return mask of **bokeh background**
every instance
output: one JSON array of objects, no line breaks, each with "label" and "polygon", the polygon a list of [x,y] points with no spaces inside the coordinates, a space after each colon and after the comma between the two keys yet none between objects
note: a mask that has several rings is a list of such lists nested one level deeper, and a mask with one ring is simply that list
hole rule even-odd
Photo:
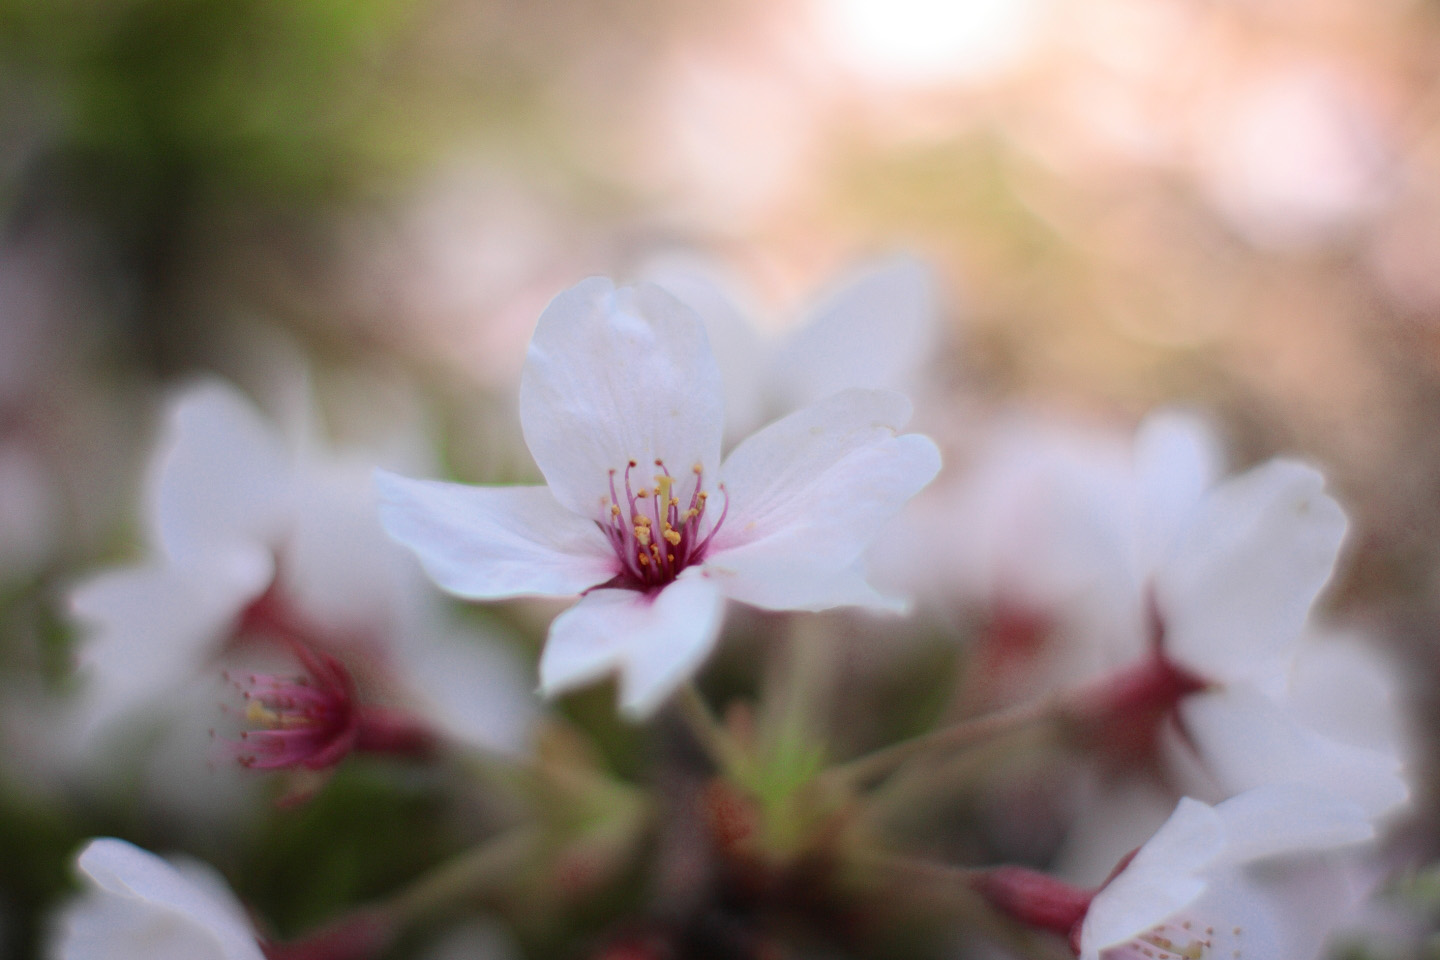
[{"label": "bokeh background", "polygon": [[[62,596],[81,573],[135,554],[140,477],[164,390],[208,370],[224,374],[282,413],[297,364],[309,370],[332,432],[343,438],[392,435],[411,418],[436,437],[448,472],[475,481],[528,475],[512,404],[524,346],[540,309],[557,291],[594,272],[632,278],[661,255],[701,256],[747,291],[754,314],[783,326],[844,270],[875,256],[909,252],[936,269],[946,321],[933,364],[957,427],[1017,403],[1077,420],[1130,425],[1154,405],[1177,404],[1214,411],[1238,464],[1290,452],[1322,464],[1355,524],[1332,605],[1367,621],[1407,664],[1418,727],[1434,728],[1440,670],[1440,5],[1424,0],[113,0],[0,0],[0,672],[63,687],[72,649]],[[13,932],[62,884],[63,857],[84,820],[34,801],[21,768],[0,779],[0,870]],[[1419,827],[1414,848],[1434,852],[1433,830]]]}]

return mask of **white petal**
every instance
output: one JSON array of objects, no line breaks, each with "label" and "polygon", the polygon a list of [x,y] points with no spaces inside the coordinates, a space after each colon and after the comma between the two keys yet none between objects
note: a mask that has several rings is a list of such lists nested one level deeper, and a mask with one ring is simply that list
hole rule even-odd
[{"label": "white petal", "polygon": [[1338,504],[1323,492],[1324,478],[1314,470],[1298,463],[1276,460],[1220,485],[1205,498],[1174,551],[1155,575],[1156,598],[1165,621],[1167,650],[1180,662],[1206,676],[1221,680],[1245,676],[1250,669],[1286,651],[1299,637],[1312,603],[1331,575],[1347,522]]},{"label": "white petal", "polygon": [[150,567],[121,570],[100,575],[77,588],[70,597],[72,613],[94,632],[80,648],[80,662],[87,675],[87,706],[96,724],[103,724],[161,695],[197,669],[208,655],[218,652],[225,631],[249,602],[262,594],[273,578],[273,560],[267,551],[238,549],[210,554],[204,562],[178,567]]},{"label": "white petal", "polygon": [[246,542],[275,543],[289,516],[290,461],[281,441],[248,400],[233,388],[218,382],[206,382],[185,391],[172,403],[166,418],[166,433],[153,464],[152,509],[158,540],[170,556],[180,561],[200,555],[218,543]]},{"label": "white petal", "polygon": [[407,478],[377,470],[374,479],[381,498],[380,518],[389,535],[415,552],[431,578],[447,591],[474,600],[526,595],[572,595],[610,579],[620,569],[612,549],[594,523],[562,507],[544,486],[482,487]]},{"label": "white petal", "polygon": [[1087,912],[1081,931],[1081,958],[1092,960],[1108,947],[1125,942],[1148,931],[1197,899],[1206,888],[1202,874],[1223,851],[1224,833],[1221,820],[1212,807],[1185,797],[1159,831],[1142,847],[1127,867],[1096,895]]},{"label": "white petal", "polygon": [[339,634],[348,630],[373,632],[378,624],[385,624],[402,602],[406,569],[414,569],[409,557],[386,535],[378,516],[378,500],[372,467],[331,462],[307,462],[297,469],[295,491],[296,515],[284,544],[280,571],[288,596],[305,616]]},{"label": "white petal", "polygon": [[1358,636],[1315,634],[1312,630],[1301,644],[1290,667],[1288,687],[1284,697],[1287,708],[1306,726],[1331,739],[1399,757],[1403,755],[1404,738],[1396,694],[1397,677],[1373,644]]},{"label": "white petal", "polygon": [[217,895],[216,890],[225,888],[217,876],[197,884],[162,859],[120,840],[103,838],[92,841],[79,856],[79,866],[97,888],[74,905],[62,921],[62,931],[56,953],[60,960],[99,960],[103,958],[174,960],[213,958],[217,960],[261,960],[262,953],[238,903],[231,897]]},{"label": "white petal", "polygon": [[586,683],[618,668],[621,672],[621,707],[635,719],[648,715],[695,672],[708,655],[718,635],[723,611],[723,594],[697,570],[688,572],[657,593],[645,594],[636,591],[608,589],[592,591],[579,604],[557,617],[552,625],[540,665],[542,691],[549,696]]},{"label": "white petal", "polygon": [[491,638],[453,631],[416,631],[405,636],[399,658],[424,713],[453,737],[480,747],[517,756],[525,751],[538,713],[533,684],[524,680],[525,672],[512,654]]},{"label": "white petal", "polygon": [[930,270],[916,260],[901,257],[869,267],[853,276],[843,287],[825,299],[777,353],[771,365],[771,378],[783,408],[791,410],[826,398],[846,388],[908,389],[932,347],[936,325],[934,285]]},{"label": "white petal", "polygon": [[557,296],[541,316],[530,345],[521,379],[520,416],[526,443],[559,502],[580,515],[604,520],[609,502],[609,471],[623,473],[629,460],[638,463],[636,487],[651,486],[657,458],[663,460],[672,474],[682,475],[698,463],[711,477],[718,462],[723,425],[723,394],[719,371],[698,317],[667,292],[653,285],[615,289],[608,279],[592,278]]},{"label": "white petal", "polygon": [[1325,789],[1356,804],[1373,817],[1380,817],[1402,805],[1409,795],[1396,757],[1331,740],[1305,728],[1280,705],[1244,684],[1233,684],[1221,691],[1188,697],[1180,706],[1182,721],[1200,753],[1203,763],[1225,787],[1235,792],[1270,784],[1308,784]]},{"label": "white petal", "polygon": [[894,436],[909,414],[909,403],[897,393],[851,390],[788,416],[749,438],[730,454],[722,469],[729,512],[706,557],[705,568],[729,596],[762,607],[777,609],[823,609],[838,603],[869,602],[856,593],[854,565],[875,534],[940,470],[940,453],[931,440],[919,435]]},{"label": "white petal", "polygon": [[1153,570],[1177,539],[1196,507],[1221,474],[1223,459],[1213,431],[1203,419],[1175,411],[1165,411],[1148,416],[1137,431],[1134,450],[1134,466],[1137,484],[1142,563],[1144,569]]},{"label": "white petal", "polygon": [[1311,852],[1346,846],[1373,838],[1376,831],[1360,806],[1325,790],[1303,784],[1276,783],[1249,789],[1215,806],[1216,813],[1220,816],[1226,832],[1225,862],[1238,864],[1285,854]]},{"label": "white petal", "polygon": [[649,265],[644,272],[646,279],[664,288],[697,314],[703,323],[722,378],[725,406],[725,434],[728,439],[740,440],[764,423],[767,402],[764,356],[768,347],[709,266],[672,257]]}]

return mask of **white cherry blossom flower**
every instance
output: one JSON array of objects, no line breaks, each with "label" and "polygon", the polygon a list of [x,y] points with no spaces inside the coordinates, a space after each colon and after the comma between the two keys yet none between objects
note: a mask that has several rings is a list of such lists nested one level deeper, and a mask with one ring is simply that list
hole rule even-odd
[{"label": "white cherry blossom flower", "polygon": [[251,716],[283,723],[287,730],[258,736],[255,745],[279,747],[280,739],[313,734],[301,763],[344,754],[338,741],[356,733],[352,723],[335,719],[354,707],[354,674],[361,665],[373,680],[449,735],[492,749],[519,750],[534,710],[516,667],[449,625],[417,569],[385,536],[376,520],[369,462],[312,449],[297,453],[233,388],[207,381],[176,396],[166,416],[166,433],[151,466],[149,525],[157,556],[142,565],[103,573],[73,591],[72,608],[92,630],[80,654],[86,684],[83,723],[89,735],[104,735],[115,722],[175,699],[178,692],[246,633],[264,634],[297,651],[313,685],[311,699],[333,693],[324,704],[284,707],[295,685],[275,677],[254,677]]},{"label": "white cherry blossom flower", "polygon": [[86,891],[58,914],[48,956],[56,960],[265,960],[245,911],[221,877],[212,868],[193,860],[172,863],[119,839],[100,838],[91,841],[79,855],[78,866],[86,881]]},{"label": "white cherry blossom flower", "polygon": [[1362,809],[1325,792],[1292,785],[1271,785],[1242,793],[1213,807],[1185,797],[1165,824],[1092,899],[1079,928],[1078,951],[1082,960],[1309,960],[1317,956],[1329,933],[1344,921],[1346,913],[1368,892],[1360,872],[1342,859],[1375,833]]},{"label": "white cherry blossom flower", "polygon": [[592,278],[557,296],[539,320],[521,377],[520,414],[527,443],[549,486],[474,487],[379,474],[383,520],[391,535],[415,551],[430,574],[444,589],[471,599],[585,593],[580,602],[554,620],[540,664],[542,690],[551,695],[619,671],[622,707],[633,716],[647,715],[700,666],[718,635],[725,597],[774,610],[818,610],[844,605],[895,607],[865,582],[861,554],[874,535],[940,469],[939,451],[925,436],[895,434],[909,417],[910,404],[898,393],[846,390],[772,424],[744,441],[721,463],[723,404],[720,374],[698,317],[653,284],[617,289],[605,278]]},{"label": "white cherry blossom flower", "polygon": [[[1304,639],[1312,606],[1332,574],[1346,527],[1345,516],[1315,469],[1293,461],[1272,460],[1238,476],[1221,479],[1216,445],[1207,427],[1192,418],[1166,412],[1145,420],[1128,455],[1111,442],[1036,443],[1034,434],[1011,441],[1000,460],[979,470],[969,515],[989,517],[972,542],[985,547],[984,561],[960,565],[999,603],[1017,604],[1053,635],[1036,662],[1048,684],[1095,685],[1097,710],[1111,709],[1129,723],[1104,728],[1110,746],[1125,742],[1117,733],[1154,731],[1139,719],[1173,717],[1172,761],[1194,756],[1217,797],[1266,783],[1301,782],[1322,785],[1380,815],[1402,804],[1407,794],[1395,751],[1335,735],[1347,721],[1319,722],[1326,708],[1306,697],[1297,659],[1309,648]],[[1126,686],[1114,682],[1125,664],[1131,664]],[[1389,712],[1383,701],[1363,709]],[[1362,701],[1374,690],[1355,690]]]}]

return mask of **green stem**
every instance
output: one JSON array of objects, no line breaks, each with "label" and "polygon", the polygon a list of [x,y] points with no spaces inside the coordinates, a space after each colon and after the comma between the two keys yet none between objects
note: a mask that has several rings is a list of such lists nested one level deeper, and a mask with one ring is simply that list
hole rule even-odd
[{"label": "green stem", "polygon": [[676,704],[679,714],[716,768],[725,773],[734,773],[742,763],[740,748],[712,711],[693,683],[688,683],[680,689],[676,697]]},{"label": "green stem", "polygon": [[492,892],[514,878],[518,870],[533,859],[540,846],[540,832],[538,828],[527,826],[515,828],[492,837],[450,860],[415,882],[384,904],[382,910],[396,925],[407,925],[485,893]]},{"label": "green stem", "polygon": [[840,786],[859,788],[885,776],[920,754],[932,751],[962,749],[991,740],[1035,724],[1056,719],[1061,712],[1057,700],[1045,699],[1033,703],[995,712],[925,733],[831,768],[824,774],[825,778]]}]

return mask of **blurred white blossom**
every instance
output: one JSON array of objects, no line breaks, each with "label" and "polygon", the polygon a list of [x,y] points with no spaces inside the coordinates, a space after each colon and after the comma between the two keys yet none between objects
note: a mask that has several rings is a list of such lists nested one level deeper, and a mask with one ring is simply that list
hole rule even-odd
[{"label": "blurred white blossom", "polygon": [[233,646],[237,632],[258,624],[278,637],[293,631],[376,678],[406,705],[425,713],[451,735],[491,748],[514,750],[523,742],[533,709],[514,664],[449,623],[418,574],[378,527],[369,475],[372,461],[310,449],[292,450],[239,393],[215,381],[184,390],[169,407],[166,435],[152,465],[148,519],[157,556],[143,565],[101,574],[74,591],[72,608],[93,629],[80,654],[85,682],[85,724],[96,735],[114,721],[165,701]]}]

